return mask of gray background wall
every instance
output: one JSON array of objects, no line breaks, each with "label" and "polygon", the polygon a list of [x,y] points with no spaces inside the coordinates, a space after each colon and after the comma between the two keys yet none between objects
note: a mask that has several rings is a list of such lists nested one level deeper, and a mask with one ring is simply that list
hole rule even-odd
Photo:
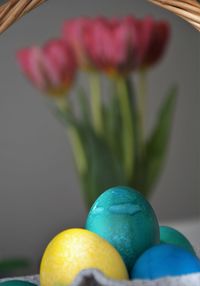
[{"label": "gray background wall", "polygon": [[199,72],[198,55],[198,33],[180,19],[142,0],[103,0],[99,1],[89,0],[57,1],[49,0],[47,4],[42,6],[21,20],[0,37],[0,136],[0,258],[25,255],[32,258],[35,263],[32,271],[37,271],[37,263],[44,248],[51,237],[64,228],[82,226],[86,215],[80,195],[78,182],[74,171],[71,151],[63,128],[49,111],[45,99],[24,78],[20,73],[15,61],[16,50],[37,43],[42,43],[46,40],[58,35],[62,21],[67,18],[82,15],[93,15],[122,16],[132,13],[138,16],[149,14],[159,18],[166,18],[173,25],[172,38],[167,55],[160,65],[151,72],[149,81],[150,87],[149,107],[150,125],[152,125],[157,107],[170,84],[176,82],[179,87],[179,95],[171,143],[165,169],[160,181],[151,200],[160,220],[187,219],[198,216],[199,212],[199,179],[198,152],[199,148],[198,131],[198,112],[199,108],[198,91]]}]

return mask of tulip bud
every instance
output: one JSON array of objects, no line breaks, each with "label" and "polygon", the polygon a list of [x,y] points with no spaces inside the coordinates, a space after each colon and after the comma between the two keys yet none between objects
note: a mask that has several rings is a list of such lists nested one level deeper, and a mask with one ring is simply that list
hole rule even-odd
[{"label": "tulip bud", "polygon": [[88,36],[89,29],[92,24],[93,20],[89,18],[85,18],[81,17],[79,18],[65,21],[64,25],[63,26],[63,39],[73,50],[76,56],[77,62],[80,68],[87,69],[91,69],[92,65],[89,58],[88,57],[86,47],[86,41],[89,35]]},{"label": "tulip bud", "polygon": [[168,23],[163,21],[156,21],[149,17],[145,19],[140,21],[139,28],[142,37],[141,40],[141,48],[142,46],[141,55],[141,65],[140,63],[141,68],[147,68],[155,64],[160,60],[164,53],[166,49],[169,40],[170,32],[170,28]]},{"label": "tulip bud", "polygon": [[93,23],[88,30],[88,36],[86,40],[86,48],[88,56],[95,67],[110,75],[124,75],[130,72],[136,68],[138,63],[138,44],[137,39],[135,39],[137,33],[134,25],[129,25],[129,22],[124,20],[116,19],[96,18]]},{"label": "tulip bud", "polygon": [[24,73],[32,82],[36,87],[50,95],[57,96],[64,95],[71,85],[74,79],[76,72],[77,67],[74,55],[71,49],[61,40],[52,40],[46,44],[43,48],[35,47],[27,48],[22,50],[18,52],[17,57],[19,63],[21,68]]},{"label": "tulip bud", "polygon": [[122,19],[109,19],[102,17],[92,19],[88,18],[81,18],[70,20],[65,22],[63,32],[63,38],[68,44],[74,50],[80,67],[85,69],[95,69],[100,70],[110,75],[125,75],[133,71],[139,67],[144,68],[148,67],[156,63],[160,59],[164,52],[169,38],[169,25],[163,21],[156,21],[149,17],[139,20],[132,16],[129,16]]}]

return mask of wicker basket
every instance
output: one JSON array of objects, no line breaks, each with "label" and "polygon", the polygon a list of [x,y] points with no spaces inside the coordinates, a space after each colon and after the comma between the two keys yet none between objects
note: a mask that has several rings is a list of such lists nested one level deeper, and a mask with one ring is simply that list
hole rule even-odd
[{"label": "wicker basket", "polygon": [[[149,0],[149,1],[162,7],[176,14],[184,19],[191,24],[198,30],[200,31],[200,5],[199,0]],[[7,0],[4,4],[0,6],[0,34],[4,31],[12,24],[18,19],[22,17],[26,13],[38,6],[46,0]]]},{"label": "wicker basket", "polygon": [[4,4],[0,6],[0,33],[2,33],[4,31],[12,24],[18,19],[20,18],[26,13],[38,6],[46,0],[6,0]]},{"label": "wicker basket", "polygon": [[149,1],[162,7],[172,12],[173,12],[188,22],[192,25],[198,30],[200,31],[200,1],[198,0],[149,0]]}]

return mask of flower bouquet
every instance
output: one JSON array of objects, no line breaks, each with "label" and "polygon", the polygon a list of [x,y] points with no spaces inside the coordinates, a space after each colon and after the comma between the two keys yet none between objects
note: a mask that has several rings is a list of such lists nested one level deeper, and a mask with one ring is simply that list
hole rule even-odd
[{"label": "flower bouquet", "polygon": [[[151,131],[147,133],[146,124],[148,119],[147,112],[147,76],[152,67],[160,60],[164,53],[169,39],[170,29],[168,23],[164,21],[157,21],[150,17],[139,19],[129,16],[120,19],[99,17],[95,18],[78,18],[66,21],[63,26],[62,35],[59,39],[52,40],[45,44],[42,48],[35,46],[18,51],[17,58],[22,70],[25,74],[37,88],[47,95],[52,103],[54,112],[61,121],[66,126],[74,156],[76,169],[80,179],[81,188],[86,206],[89,208],[102,191],[113,185],[126,185],[136,188],[145,196],[149,196],[159,177],[166,157],[176,98],[176,87],[170,88],[159,109],[155,125]],[[84,81],[76,80],[80,74]]]}]

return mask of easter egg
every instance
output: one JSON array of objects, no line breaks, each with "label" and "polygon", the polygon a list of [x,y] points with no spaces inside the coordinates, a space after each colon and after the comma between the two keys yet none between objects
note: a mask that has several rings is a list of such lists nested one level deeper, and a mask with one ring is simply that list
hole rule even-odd
[{"label": "easter egg", "polygon": [[145,198],[138,192],[131,188],[119,186],[109,189],[102,194],[93,205],[88,215],[85,228],[97,234],[108,241],[116,248],[123,258],[129,272],[130,271],[135,261],[141,253],[142,253],[148,248],[158,243],[159,243],[159,225],[155,214],[151,206]]},{"label": "easter egg", "polygon": [[191,244],[187,238],[181,233],[177,230],[171,227],[165,226],[160,226],[160,242],[163,243],[173,244],[183,248],[188,251],[193,252],[191,253],[195,254],[195,252]]},{"label": "easter egg", "polygon": [[18,280],[14,279],[13,280],[9,280],[1,282],[0,281],[0,286],[36,286],[36,284],[26,281],[22,280]]},{"label": "easter egg", "polygon": [[42,258],[40,269],[40,286],[70,285],[78,273],[82,270],[89,268],[94,268],[98,269],[108,277],[111,278],[121,280],[129,278],[127,272],[124,262],[118,252],[108,242],[97,235],[87,230],[81,229],[68,229],[58,234],[49,244],[46,249]]},{"label": "easter egg", "polygon": [[176,276],[189,274],[193,273],[200,272],[200,260],[196,256],[182,248],[176,246],[171,244],[161,244],[151,248],[147,250],[139,257],[134,266],[131,274],[131,278],[136,279],[146,279],[150,280],[157,279],[162,277],[171,276]]}]

